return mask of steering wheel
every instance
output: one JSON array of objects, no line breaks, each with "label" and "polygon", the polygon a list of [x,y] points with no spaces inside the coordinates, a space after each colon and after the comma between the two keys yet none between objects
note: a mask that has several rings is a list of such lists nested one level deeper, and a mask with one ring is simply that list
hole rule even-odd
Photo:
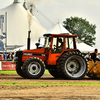
[{"label": "steering wheel", "polygon": [[54,47],[53,51],[55,51],[53,52],[57,51],[57,46],[55,45],[53,45]]}]

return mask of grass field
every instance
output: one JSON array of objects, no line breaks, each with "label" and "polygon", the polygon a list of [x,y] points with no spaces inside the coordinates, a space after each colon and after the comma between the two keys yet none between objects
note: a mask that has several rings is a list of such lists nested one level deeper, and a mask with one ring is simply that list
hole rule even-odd
[{"label": "grass field", "polygon": [[[100,86],[100,83],[96,82],[90,83],[86,82],[86,83],[79,82],[73,83],[75,82],[51,82],[53,83],[45,82],[32,82],[34,83],[29,82],[25,83],[17,82],[1,82],[0,85],[23,85],[36,86]],[[16,71],[12,71],[2,70],[0,71],[0,75],[17,75],[17,72]],[[45,73],[44,74],[50,75],[49,74],[48,70],[45,70]]]},{"label": "grass field", "polygon": [[25,83],[19,82],[1,82],[0,85],[22,85],[35,86],[100,86],[100,83],[86,83],[78,82],[74,83],[72,82],[73,83],[69,82],[56,82],[52,83],[46,82],[32,82],[34,83],[29,82]]},{"label": "grass field", "polygon": [[[17,73],[14,69],[13,71],[9,70],[0,70],[0,75],[17,75]],[[44,74],[49,74],[48,69],[47,71],[46,69]]]}]

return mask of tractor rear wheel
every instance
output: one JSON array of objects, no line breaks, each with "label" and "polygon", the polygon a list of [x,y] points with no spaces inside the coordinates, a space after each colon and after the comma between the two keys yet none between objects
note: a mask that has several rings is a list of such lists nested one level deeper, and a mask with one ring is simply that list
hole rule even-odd
[{"label": "tractor rear wheel", "polygon": [[18,75],[24,78],[27,78],[24,74],[22,70],[22,64],[19,62],[17,62],[16,67],[16,71]]},{"label": "tractor rear wheel", "polygon": [[59,59],[57,65],[57,69],[59,74],[61,74],[62,78],[64,78],[67,79],[65,78],[72,79],[80,79],[84,77],[87,71],[88,65],[88,64],[83,54],[78,51],[70,51],[72,52],[67,52],[62,55]]},{"label": "tractor rear wheel", "polygon": [[22,69],[24,73],[28,78],[33,79],[37,79],[41,77],[44,73],[45,66],[44,62],[40,59],[36,57],[32,57],[28,59],[24,62],[23,67],[23,69]]}]

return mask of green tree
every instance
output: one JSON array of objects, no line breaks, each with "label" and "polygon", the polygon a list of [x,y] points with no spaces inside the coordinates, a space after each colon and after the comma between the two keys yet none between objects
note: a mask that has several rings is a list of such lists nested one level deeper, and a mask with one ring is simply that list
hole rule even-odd
[{"label": "green tree", "polygon": [[91,46],[95,45],[95,42],[94,42],[96,38],[95,36],[96,32],[95,29],[96,29],[96,25],[91,24],[87,21],[85,20],[87,19],[84,19],[76,17],[69,17],[71,18],[66,18],[66,21],[62,22],[64,23],[64,27],[72,34],[78,36],[76,37],[85,43]]}]

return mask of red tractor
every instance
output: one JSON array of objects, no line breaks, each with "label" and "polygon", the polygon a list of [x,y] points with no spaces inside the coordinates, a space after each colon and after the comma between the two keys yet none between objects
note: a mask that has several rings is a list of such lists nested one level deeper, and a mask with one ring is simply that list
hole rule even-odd
[{"label": "red tractor", "polygon": [[[87,71],[88,66],[88,62],[86,60],[85,56],[78,50],[76,46],[76,42],[75,35],[63,34],[44,34],[44,40],[43,38],[41,43],[41,40],[40,43],[37,43],[37,49],[27,50],[21,51],[17,51],[16,56],[16,70],[18,74],[24,78],[37,79],[41,77],[44,73],[45,69],[47,69],[50,73],[50,74],[56,78],[73,79],[82,79],[85,75]],[[42,45],[38,45],[42,43],[43,45],[41,46]]]}]

